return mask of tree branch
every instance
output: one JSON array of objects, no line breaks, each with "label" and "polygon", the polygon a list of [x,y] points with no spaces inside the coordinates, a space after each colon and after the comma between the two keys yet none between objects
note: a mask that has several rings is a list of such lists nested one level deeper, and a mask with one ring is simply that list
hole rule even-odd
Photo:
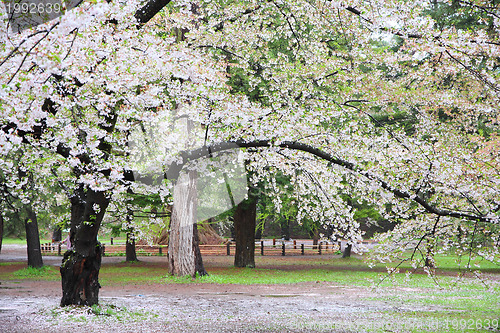
[{"label": "tree branch", "polygon": [[142,26],[148,22],[160,11],[168,4],[172,1],[170,0],[149,0],[143,7],[136,11],[134,16],[137,20],[139,24],[138,28],[142,27]]},{"label": "tree branch", "polygon": [[338,158],[322,150],[301,142],[293,141],[287,141],[275,144],[268,140],[259,140],[247,142],[248,141],[237,140],[239,141],[232,141],[217,143],[189,151],[185,151],[180,154],[181,161],[171,165],[165,174],[165,178],[172,179],[177,179],[184,165],[191,161],[210,156],[211,154],[227,150],[242,148],[266,148],[275,147],[306,152],[330,163],[351,171],[366,178],[377,182],[384,189],[401,199],[408,199],[413,201],[423,207],[427,212],[440,216],[445,216],[483,222],[492,222],[492,219],[482,214],[477,215],[461,212],[441,209],[431,204],[421,196],[416,194],[412,194],[406,191],[394,187],[379,177],[346,160]]}]

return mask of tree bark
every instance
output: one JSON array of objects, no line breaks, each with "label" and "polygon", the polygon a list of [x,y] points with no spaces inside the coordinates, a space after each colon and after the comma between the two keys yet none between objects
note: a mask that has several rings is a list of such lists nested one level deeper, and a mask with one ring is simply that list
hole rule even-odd
[{"label": "tree bark", "polygon": [[148,22],[150,20],[162,9],[169,3],[170,3],[170,0],[150,0],[134,14],[134,16],[137,20],[139,24],[144,24]]},{"label": "tree bark", "polygon": [[136,253],[135,242],[135,237],[133,233],[129,232],[127,233],[126,250],[126,262],[133,262],[138,261]]},{"label": "tree bark", "polygon": [[27,246],[28,266],[30,267],[39,268],[43,267],[43,262],[42,258],[41,251],[38,226],[36,213],[32,209],[32,208],[28,206],[27,211],[28,216],[25,220],[25,225]]},{"label": "tree bark", "polygon": [[249,198],[239,203],[236,208],[233,216],[234,220],[234,224],[236,245],[234,264],[235,267],[244,267],[255,268],[255,239],[256,217],[257,198],[253,195],[249,194]]},{"label": "tree bark", "polygon": [[314,229],[314,230],[310,232],[310,234],[313,239],[313,249],[317,249],[318,244],[319,240],[319,231],[318,229]]},{"label": "tree bark", "polygon": [[61,301],[61,306],[72,305],[86,305],[90,306],[98,303],[98,297],[100,285],[98,278],[102,255],[102,245],[97,241],[97,236],[100,225],[110,200],[104,192],[100,192],[90,189],[86,189],[81,185],[75,192],[74,196],[71,199],[71,221],[70,238],[71,248],[65,253],[60,270],[62,279],[62,287],[63,295]]},{"label": "tree bark", "polygon": [[342,258],[349,258],[351,256],[352,244],[350,244],[348,243],[344,249],[343,253]]},{"label": "tree bark", "polygon": [[54,228],[52,236],[52,242],[60,242],[62,239],[62,229],[60,225],[56,225]]},{"label": "tree bark", "polygon": [[197,274],[201,276],[208,274],[204,268],[199,246],[198,234],[196,220],[196,214],[197,192],[196,186],[197,178],[196,171],[189,171],[189,172],[181,174],[174,188],[172,213],[170,225],[170,230],[168,252],[169,272],[171,275],[196,277]]}]

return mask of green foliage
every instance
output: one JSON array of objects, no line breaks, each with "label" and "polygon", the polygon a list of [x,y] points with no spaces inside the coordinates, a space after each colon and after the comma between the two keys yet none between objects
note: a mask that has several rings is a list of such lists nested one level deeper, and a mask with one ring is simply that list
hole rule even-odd
[{"label": "green foliage", "polygon": [[[283,174],[277,170],[274,174],[274,180],[271,179],[267,179],[258,184],[259,199],[258,204],[257,229],[264,230],[265,224],[276,224],[281,227],[287,225],[297,219],[298,210],[297,201],[297,197],[294,193],[293,185],[291,182],[291,177]],[[307,218],[303,218],[301,222],[302,229],[310,233],[312,233],[319,228],[319,223]],[[273,199],[276,195],[280,195],[281,204],[279,208],[279,213]],[[269,187],[273,180],[280,192],[279,194],[275,193]]]},{"label": "green foliage", "polygon": [[[473,3],[461,2],[456,0],[449,2],[441,2],[435,1],[433,8],[429,9],[427,12],[436,22],[439,29],[443,29],[452,26],[458,29],[464,30],[475,29],[483,29],[488,27],[489,22],[492,18],[487,15],[487,11],[483,11],[479,8],[474,6]],[[492,11],[500,4],[499,0],[492,0],[489,5],[493,8]],[[486,21],[487,23],[482,23]]]},{"label": "green foliage", "polygon": [[265,89],[265,80],[253,88],[250,84],[250,80],[248,75],[243,69],[236,67],[231,67],[230,72],[230,77],[227,83],[232,89],[232,93],[237,94],[241,94],[245,95],[252,101],[256,102],[260,101],[266,103],[262,93],[262,89]]},{"label": "green foliage", "polygon": [[418,121],[416,117],[416,113],[410,113],[406,111],[402,111],[398,109],[396,105],[394,105],[394,112],[392,113],[377,112],[376,109],[370,116],[372,121],[376,127],[390,128],[397,129],[402,129],[407,135],[411,135],[415,133],[415,129],[414,126]]},{"label": "green foliage", "polygon": [[130,193],[127,195],[131,198],[130,203],[130,204],[135,205],[141,207],[163,207],[163,203],[159,194],[155,193],[149,194],[134,193]]}]

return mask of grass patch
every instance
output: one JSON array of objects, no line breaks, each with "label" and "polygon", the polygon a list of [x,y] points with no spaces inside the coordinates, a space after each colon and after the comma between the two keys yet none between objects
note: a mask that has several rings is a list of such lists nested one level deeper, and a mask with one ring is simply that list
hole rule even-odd
[{"label": "grass patch", "polygon": [[18,262],[0,262],[0,266],[6,266],[17,265],[22,264],[24,263]]},{"label": "grass patch", "polygon": [[60,275],[59,268],[52,266],[44,266],[40,268],[27,267],[17,271],[13,272],[13,277],[19,279],[30,279],[50,281],[54,281],[60,279]]},{"label": "grass patch", "polygon": [[102,286],[113,285],[144,284],[157,283],[161,283],[161,277],[166,273],[166,267],[143,262],[139,262],[125,263],[109,265],[103,265],[100,270],[99,277],[100,282]]},{"label": "grass patch", "polygon": [[[26,245],[26,239],[24,238],[3,238],[2,241],[2,245],[8,245],[6,244],[15,245]],[[51,240],[49,239],[40,239],[40,243],[42,244],[47,243],[51,243]]]},{"label": "grass patch", "polygon": [[50,313],[54,320],[64,322],[70,321],[80,323],[93,323],[106,322],[110,323],[115,322],[126,322],[149,321],[157,319],[159,315],[146,311],[131,311],[124,307],[119,307],[112,304],[99,304],[101,305],[85,306],[70,306],[53,308]]},{"label": "grass patch", "polygon": [[[483,272],[496,273],[500,273],[500,264],[479,258],[469,261],[468,256],[459,257],[453,254],[446,255],[444,254],[437,254],[435,258],[437,268],[439,271],[460,272],[467,271],[467,264],[470,264],[470,268],[473,270],[477,270]],[[413,270],[409,263],[405,262],[399,266],[400,269]],[[393,267],[400,263],[393,263],[387,264],[388,267]],[[386,264],[377,264],[375,267],[385,266]],[[408,257],[410,257],[412,253],[408,253]]]},{"label": "grass patch", "polygon": [[329,282],[346,286],[357,286],[370,287],[375,286],[380,288],[393,287],[397,286],[401,287],[420,288],[443,288],[447,289],[462,286],[472,290],[484,290],[485,286],[477,279],[464,278],[459,281],[453,276],[440,276],[435,280],[430,278],[425,274],[415,274],[408,276],[402,273],[394,274],[388,278],[386,272],[361,271],[344,269],[340,270],[324,269],[320,268],[291,270],[252,268],[240,268],[231,267],[227,268],[219,268],[209,270],[209,275],[195,279],[188,277],[184,277],[164,276],[163,282],[168,283],[194,283],[237,284],[243,285],[264,284],[290,284],[308,282]]},{"label": "grass patch", "polygon": [[[384,293],[389,294],[379,297],[365,298],[369,300],[376,300],[391,304],[403,304],[421,310],[409,311],[403,311],[397,314],[398,319],[397,323],[404,323],[406,332],[427,332],[431,331],[438,332],[486,332],[497,331],[500,327],[500,286],[487,290],[479,290],[479,285],[475,290],[470,288],[464,288],[441,290],[407,290],[403,293],[393,291],[389,288],[385,288]],[[385,314],[394,316],[394,312]],[[425,310],[430,308],[434,310]]]}]

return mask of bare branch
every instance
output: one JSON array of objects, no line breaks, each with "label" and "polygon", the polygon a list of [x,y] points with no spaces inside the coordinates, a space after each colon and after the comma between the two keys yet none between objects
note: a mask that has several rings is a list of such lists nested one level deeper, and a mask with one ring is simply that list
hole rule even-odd
[{"label": "bare branch", "polygon": [[138,28],[150,21],[158,12],[162,10],[165,6],[171,2],[171,0],[149,0],[143,7],[136,11],[134,16],[137,20],[139,24]]}]

